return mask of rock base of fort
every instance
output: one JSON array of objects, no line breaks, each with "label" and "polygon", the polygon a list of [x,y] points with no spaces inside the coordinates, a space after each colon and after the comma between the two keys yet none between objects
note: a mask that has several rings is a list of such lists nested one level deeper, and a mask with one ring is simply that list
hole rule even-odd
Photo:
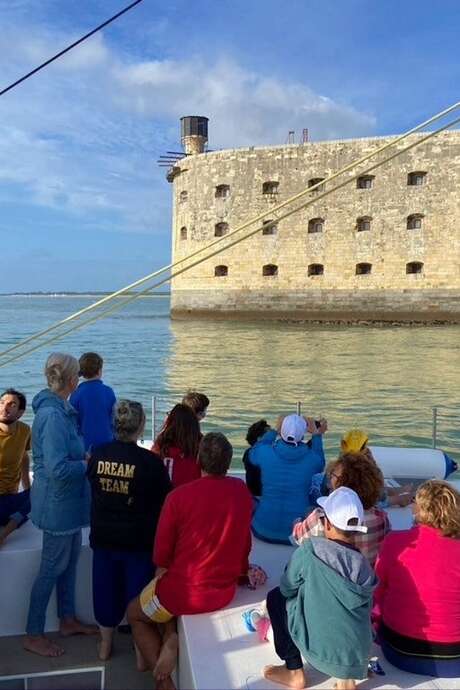
[{"label": "rock base of fort", "polygon": [[246,320],[264,319],[340,323],[368,322],[373,323],[460,323],[460,290],[352,290],[243,290],[239,289],[221,290],[197,290],[173,290],[171,297],[171,317],[176,318],[204,317],[215,318],[226,318]]}]

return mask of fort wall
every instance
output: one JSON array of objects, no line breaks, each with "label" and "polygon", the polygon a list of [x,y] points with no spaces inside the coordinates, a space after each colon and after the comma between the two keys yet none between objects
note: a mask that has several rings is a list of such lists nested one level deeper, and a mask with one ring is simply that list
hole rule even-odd
[{"label": "fort wall", "polygon": [[[312,205],[269,228],[212,258],[172,280],[172,316],[200,315],[327,320],[359,320],[460,321],[460,132],[444,132],[372,172],[372,179],[355,181],[321,200],[318,192],[308,193]],[[173,176],[173,261],[181,259],[230,231],[253,216],[264,213],[266,221],[277,221],[272,208],[318,179],[324,178],[376,149],[392,138],[375,138],[256,148],[233,149],[187,156],[176,165]],[[403,148],[423,135],[414,135],[389,151]],[[367,162],[352,172],[357,174],[373,163]],[[371,160],[376,163],[385,153]]]}]

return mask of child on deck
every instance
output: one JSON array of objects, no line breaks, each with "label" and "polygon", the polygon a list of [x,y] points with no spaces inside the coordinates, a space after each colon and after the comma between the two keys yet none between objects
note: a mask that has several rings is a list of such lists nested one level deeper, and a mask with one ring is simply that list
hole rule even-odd
[{"label": "child on deck", "polygon": [[[385,511],[375,506],[383,489],[384,483],[382,472],[373,460],[364,452],[354,454],[349,453],[341,455],[338,460],[329,464],[326,472],[331,488],[336,489],[342,485],[355,491],[359,497],[364,507],[364,524],[367,528],[367,533],[357,533],[352,537],[353,544],[369,561],[373,567],[385,535],[390,531],[390,525],[388,517]],[[298,545],[311,536],[324,536],[324,512],[321,508],[317,508],[303,520],[294,524],[291,541]]]},{"label": "child on deck", "polygon": [[301,654],[315,668],[321,672],[338,679],[336,687],[343,690],[355,688],[355,679],[367,679],[368,659],[372,640],[370,614],[373,593],[377,580],[369,563],[351,543],[355,532],[365,533],[367,528],[363,526],[364,510],[358,495],[350,488],[340,487],[326,498],[320,498],[319,503],[324,512],[324,538],[313,537],[303,542],[293,555],[282,577],[280,586],[270,591],[267,597],[267,607],[272,625],[276,652],[285,663],[279,666],[266,666],[264,676],[269,680],[299,690],[307,686]]},{"label": "child on deck", "polygon": [[80,371],[79,375],[85,379],[71,396],[69,401],[78,413],[78,421],[80,432],[84,440],[85,451],[110,442],[114,439],[112,415],[116,399],[113,389],[102,382],[103,358],[96,353],[88,352],[82,355],[79,360]]},{"label": "child on deck", "polygon": [[198,462],[198,448],[202,437],[197,416],[189,406],[184,404],[176,404],[167,416],[163,427],[150,450],[159,455],[165,465],[174,488],[201,477],[201,468]]}]

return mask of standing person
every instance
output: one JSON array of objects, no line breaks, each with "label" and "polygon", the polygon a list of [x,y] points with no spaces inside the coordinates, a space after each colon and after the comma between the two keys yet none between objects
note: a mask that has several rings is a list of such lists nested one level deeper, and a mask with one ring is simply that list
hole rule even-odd
[{"label": "standing person", "polygon": [[[290,537],[294,520],[313,509],[309,501],[309,496],[313,475],[323,471],[325,463],[322,441],[322,435],[327,429],[327,422],[323,419],[319,426],[311,419],[304,418],[296,414],[292,414],[278,421],[278,430],[268,430],[249,451],[249,460],[253,466],[261,468],[261,496],[255,508],[252,524],[252,529],[255,536],[264,541],[275,543],[291,544]],[[307,431],[312,434],[311,447],[302,440]]]},{"label": "standing person", "polygon": [[390,663],[406,672],[445,678],[460,677],[460,493],[444,481],[430,480],[421,485],[416,492],[414,507],[415,524],[411,529],[393,532],[386,537],[376,564],[376,573],[380,581],[375,594],[375,618],[383,653]]},{"label": "standing person", "polygon": [[[26,396],[12,388],[4,391],[0,397],[0,548],[11,533],[27,521],[30,510],[30,480],[29,473],[30,427],[20,420],[26,408]],[[20,482],[23,490],[19,491]]]},{"label": "standing person", "polygon": [[200,423],[206,416],[208,407],[210,403],[209,398],[205,394],[195,391],[189,390],[184,396],[182,400],[182,404],[189,406],[195,414]]},{"label": "standing person", "polygon": [[165,423],[151,450],[160,456],[167,470],[173,486],[175,488],[183,484],[201,478],[201,469],[197,458],[199,445],[202,435],[197,417],[190,407],[184,404],[176,404],[167,416]]},{"label": "standing person", "polygon": [[107,660],[111,653],[114,630],[122,620],[129,602],[138,595],[153,577],[154,568],[151,557],[156,527],[164,500],[171,487],[167,472],[160,460],[154,462],[151,452],[137,445],[137,441],[142,435],[145,423],[145,416],[141,403],[129,400],[122,400],[115,404],[114,419],[115,441],[98,447],[89,458],[87,475],[90,482],[92,495],[90,544],[93,551],[93,600],[95,616],[100,628],[102,639],[99,648],[99,655],[102,660]]},{"label": "standing person", "polygon": [[102,382],[103,359],[98,353],[88,352],[82,355],[79,360],[80,374],[85,380],[79,384],[78,389],[70,396],[70,403],[77,410],[80,432],[83,437],[86,451],[113,440],[112,412],[116,399],[113,389]]},{"label": "standing person", "polygon": [[302,656],[316,669],[339,680],[334,688],[350,690],[356,687],[355,679],[367,678],[369,654],[372,642],[370,615],[373,593],[377,580],[369,563],[352,544],[352,534],[367,531],[363,524],[363,507],[356,493],[349,488],[339,487],[326,498],[317,499],[324,512],[324,538],[313,537],[305,541],[294,552],[281,579],[280,586],[270,591],[267,596],[267,607],[272,625],[276,652],[285,664],[265,667],[264,674],[266,679],[299,690],[308,686],[303,667]]},{"label": "standing person", "polygon": [[60,620],[60,631],[63,636],[75,634],[91,634],[97,631],[97,627],[84,625],[75,618],[75,592],[76,570],[81,547],[81,528],[89,524],[89,488],[86,478],[86,466],[83,440],[78,432],[77,413],[67,400],[77,386],[79,366],[77,360],[69,354],[53,353],[46,359],[45,374],[48,386],[34,397],[32,404],[35,416],[32,428],[32,450],[34,462],[34,479],[31,491],[31,519],[36,526],[43,531],[43,545],[39,572],[32,587],[24,644],[25,649],[43,656],[60,656],[65,651],[44,636],[46,612],[51,594],[55,585],[57,592],[58,616]]},{"label": "standing person", "polygon": [[[249,575],[250,582],[255,585],[248,562],[251,545],[250,526],[253,500],[243,481],[226,475],[232,458],[232,445],[221,433],[207,433],[200,444],[199,460],[203,474],[202,478],[179,487],[167,497],[159,522],[155,542],[153,560],[158,568],[156,576],[128,608],[128,618],[132,626],[135,640],[148,666],[154,673],[157,690],[168,690],[173,687],[170,676],[175,666],[177,654],[177,638],[175,616],[209,612],[225,607],[234,596],[240,575]],[[162,639],[157,623],[165,623],[165,633]]]}]

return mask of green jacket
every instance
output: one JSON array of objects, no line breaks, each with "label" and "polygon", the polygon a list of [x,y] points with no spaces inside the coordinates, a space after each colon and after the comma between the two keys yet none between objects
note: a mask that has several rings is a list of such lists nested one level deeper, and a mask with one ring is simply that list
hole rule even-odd
[{"label": "green jacket", "polygon": [[317,670],[340,679],[363,679],[367,677],[368,658],[372,641],[370,618],[373,591],[377,583],[377,579],[367,560],[357,551],[337,542],[319,537],[312,537],[301,544],[293,554],[281,579],[280,590],[287,600],[288,625],[291,636],[305,659]]}]

